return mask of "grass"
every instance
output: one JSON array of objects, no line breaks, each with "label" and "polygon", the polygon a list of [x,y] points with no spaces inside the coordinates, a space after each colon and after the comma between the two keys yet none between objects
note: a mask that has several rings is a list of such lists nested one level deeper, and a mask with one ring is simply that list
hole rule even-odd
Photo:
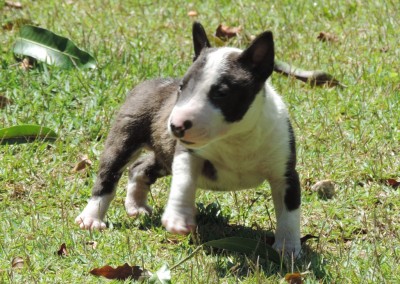
[{"label": "grass", "polygon": [[[274,33],[277,58],[305,69],[322,69],[332,74],[348,87],[343,89],[312,88],[300,82],[275,74],[271,81],[288,104],[298,141],[298,164],[303,190],[302,234],[319,235],[319,240],[308,240],[303,258],[287,269],[261,259],[228,252],[211,253],[204,249],[172,271],[172,283],[278,283],[288,271],[310,272],[305,276],[305,283],[399,283],[400,276],[400,206],[399,189],[394,189],[385,182],[389,178],[400,179],[400,87],[399,8],[396,1],[252,1],[206,1],[194,4],[183,1],[93,1],[21,1],[23,9],[10,9],[0,0],[0,22],[18,23],[23,19],[72,39],[76,44],[96,57],[100,66],[96,71],[61,70],[52,66],[43,71],[35,69],[26,72],[16,66],[11,50],[19,28],[0,33],[0,94],[14,101],[0,112],[0,128],[20,124],[40,124],[54,129],[61,137],[55,142],[0,146],[0,283],[110,283],[87,273],[93,268],[109,264],[115,267],[124,263],[143,266],[153,272],[166,263],[171,266],[187,256],[206,238],[218,238],[226,235],[265,234],[273,230],[275,222],[271,197],[267,183],[253,191],[226,194],[201,191],[197,201],[216,210],[204,211],[204,215],[214,223],[213,229],[195,238],[175,236],[165,232],[159,221],[166,201],[170,178],[161,179],[153,189],[151,203],[155,209],[154,216],[130,220],[124,212],[122,190],[126,184],[126,175],[120,182],[119,193],[108,214],[109,230],[91,233],[79,230],[73,220],[85,205],[93,183],[104,141],[115,113],[123,101],[128,90],[146,78],[182,76],[190,64],[192,56],[190,10],[198,11],[198,19],[210,34],[222,23],[243,28],[243,32],[228,44],[244,48],[248,43],[248,37],[270,28]],[[332,179],[336,184],[336,197],[325,201],[309,190],[311,185],[322,179]],[[94,165],[79,173],[71,171],[82,155],[88,155]],[[321,42],[316,38],[321,31],[336,34],[338,42]],[[11,262],[16,256],[24,259],[24,269],[12,269]],[[66,243],[69,255],[63,258],[55,254],[62,243]],[[85,244],[89,241],[97,241],[96,250]]]}]

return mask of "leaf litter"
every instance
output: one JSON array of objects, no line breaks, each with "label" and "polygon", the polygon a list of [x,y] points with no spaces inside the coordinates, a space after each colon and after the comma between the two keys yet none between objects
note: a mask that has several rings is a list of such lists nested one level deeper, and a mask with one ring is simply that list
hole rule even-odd
[{"label": "leaf litter", "polygon": [[[285,281],[290,284],[300,284],[304,283],[303,280],[303,276],[304,274],[297,272],[293,272],[295,273],[287,273],[284,278],[284,282]],[[282,281],[281,282],[282,284]]]},{"label": "leaf litter", "polygon": [[223,40],[229,39],[234,37],[238,35],[242,30],[241,26],[236,27],[232,27],[221,24],[217,27],[215,34],[215,36]]},{"label": "leaf litter", "polygon": [[25,260],[21,257],[14,257],[12,260],[11,265],[13,269],[20,269],[24,267],[25,265]]},{"label": "leaf litter", "polygon": [[11,104],[12,102],[13,101],[8,98],[2,95],[0,95],[0,109],[3,108],[7,107],[6,106]]},{"label": "leaf litter", "polygon": [[335,34],[327,32],[320,32],[320,33],[317,38],[318,39],[323,42],[336,42],[338,41],[338,37]]},{"label": "leaf litter", "polygon": [[83,170],[88,167],[92,166],[92,162],[87,155],[82,155],[80,158],[79,162],[74,166],[73,171],[74,172],[78,172]]},{"label": "leaf litter", "polygon": [[393,188],[396,189],[400,187],[400,181],[397,181],[397,179],[390,178],[388,179],[387,180],[387,184]]},{"label": "leaf litter", "polygon": [[97,276],[105,277],[105,278],[113,280],[128,280],[126,279],[141,280],[150,277],[150,275],[148,271],[144,269],[141,269],[140,266],[130,266],[129,264],[125,263],[125,264],[116,268],[111,267],[113,266],[107,265],[99,268],[91,269],[90,274]]},{"label": "leaf litter", "polygon": [[67,250],[66,245],[64,242],[60,247],[58,251],[56,252],[58,256],[67,256],[69,255]]},{"label": "leaf litter", "polygon": [[[331,75],[321,70],[302,70],[302,69],[293,67],[288,64],[278,60],[275,61],[274,71],[281,74],[294,77],[297,79],[309,84],[314,87],[315,86],[320,86],[333,87],[338,86],[343,88],[347,86],[341,83]],[[220,23],[216,30],[214,39],[217,39],[223,42],[231,38],[235,37],[242,32],[242,26],[235,27],[231,27]],[[325,32],[321,32],[317,39],[324,41],[334,42],[338,41],[337,36],[333,34]],[[217,46],[222,46],[223,44],[217,42]]]}]

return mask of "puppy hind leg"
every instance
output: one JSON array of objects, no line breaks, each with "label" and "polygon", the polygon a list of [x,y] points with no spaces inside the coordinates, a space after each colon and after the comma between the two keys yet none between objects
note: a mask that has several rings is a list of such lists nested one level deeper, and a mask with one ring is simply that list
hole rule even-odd
[{"label": "puppy hind leg", "polygon": [[125,202],[125,207],[128,215],[133,217],[142,214],[152,214],[152,209],[147,203],[147,197],[150,190],[150,186],[155,182],[157,178],[164,176],[166,172],[162,166],[158,163],[153,152],[151,152],[140,159],[134,163],[131,167],[129,171],[129,176],[127,190],[127,194]]},{"label": "puppy hind leg", "polygon": [[137,132],[128,128],[130,121],[121,119],[115,123],[108,136],[105,147],[100,160],[100,166],[92,192],[92,196],[89,200],[87,205],[81,213],[75,220],[81,229],[103,229],[107,227],[104,222],[104,218],[111,202],[115,195],[117,184],[123,172],[128,165],[139,156],[142,143],[137,137],[131,134]]}]

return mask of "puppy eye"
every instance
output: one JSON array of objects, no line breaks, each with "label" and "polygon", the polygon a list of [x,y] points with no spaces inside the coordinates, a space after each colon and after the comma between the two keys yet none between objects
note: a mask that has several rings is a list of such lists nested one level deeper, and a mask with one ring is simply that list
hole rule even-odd
[{"label": "puppy eye", "polygon": [[215,85],[211,86],[210,90],[208,95],[210,99],[219,100],[227,98],[230,94],[232,90],[228,85],[224,84],[218,84],[220,85]]},{"label": "puppy eye", "polygon": [[213,99],[221,99],[226,98],[229,94],[229,92],[220,90],[215,90],[210,93],[210,97]]}]

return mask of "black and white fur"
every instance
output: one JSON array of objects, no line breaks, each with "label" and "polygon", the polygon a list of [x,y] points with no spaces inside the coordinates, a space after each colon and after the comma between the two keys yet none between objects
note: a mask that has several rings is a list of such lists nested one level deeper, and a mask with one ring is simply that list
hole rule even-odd
[{"label": "black and white fur", "polygon": [[[135,216],[141,213],[151,213],[151,209],[147,204],[147,196],[151,186],[158,177],[172,174],[171,190],[162,221],[167,230],[174,233],[185,234],[195,229],[195,198],[197,188],[216,190],[234,190],[254,188],[266,180],[270,182],[277,221],[274,247],[277,251],[298,255],[301,249],[300,240],[300,188],[298,175],[295,168],[296,163],[295,142],[287,110],[281,98],[266,81],[274,69],[274,44],[271,32],[265,32],[258,36],[245,51],[228,47],[211,48],[204,29],[198,22],[193,25],[194,62],[182,79],[158,79],[146,81],[132,90],[119,112],[108,136],[100,162],[100,169],[88,204],[76,220],[82,229],[105,229],[104,217],[116,191],[116,186],[125,168],[129,166],[129,179],[125,204],[128,215]],[[141,155],[143,149],[149,150],[147,154]]]}]

